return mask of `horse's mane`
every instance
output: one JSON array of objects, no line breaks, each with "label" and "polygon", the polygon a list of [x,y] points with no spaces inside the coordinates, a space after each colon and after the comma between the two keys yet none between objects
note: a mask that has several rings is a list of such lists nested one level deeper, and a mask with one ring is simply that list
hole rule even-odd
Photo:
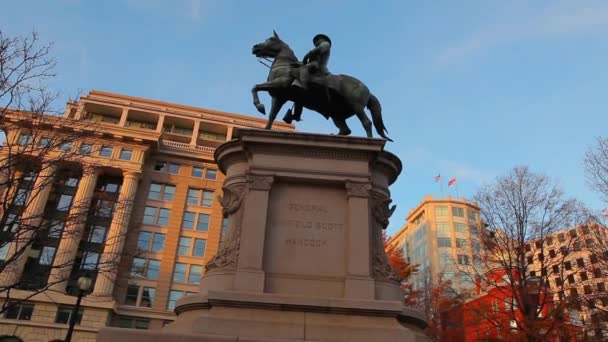
[{"label": "horse's mane", "polygon": [[285,47],[285,51],[282,53],[285,53],[287,55],[284,57],[289,58],[293,58],[294,61],[299,62],[299,60],[295,53],[294,52],[287,43],[280,39],[281,38],[275,38]]}]

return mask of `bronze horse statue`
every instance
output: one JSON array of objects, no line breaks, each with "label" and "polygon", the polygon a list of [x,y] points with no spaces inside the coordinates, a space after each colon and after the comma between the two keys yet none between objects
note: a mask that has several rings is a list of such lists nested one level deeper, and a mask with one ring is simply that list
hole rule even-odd
[{"label": "bronze horse statue", "polygon": [[[345,121],[355,114],[361,122],[368,137],[372,137],[372,123],[367,116],[364,110],[366,107],[370,110],[374,127],[379,135],[387,140],[392,141],[387,135],[388,131],[384,125],[381,113],[381,106],[377,98],[372,94],[364,83],[349,75],[326,75],[321,83],[318,77],[311,77],[311,85],[308,90],[292,85],[298,74],[298,68],[303,66],[292,50],[274,31],[272,36],[263,42],[253,46],[252,53],[259,58],[273,58],[268,77],[267,82],[255,85],[252,89],[253,102],[256,108],[260,113],[265,114],[265,106],[259,101],[258,91],[267,91],[272,98],[272,104],[267,123],[265,129],[270,129],[279,111],[287,101],[293,101],[321,114],[327,119],[331,118],[335,125],[339,130],[338,135],[349,135],[351,131]],[[291,119],[289,112],[284,120],[288,123]]]}]

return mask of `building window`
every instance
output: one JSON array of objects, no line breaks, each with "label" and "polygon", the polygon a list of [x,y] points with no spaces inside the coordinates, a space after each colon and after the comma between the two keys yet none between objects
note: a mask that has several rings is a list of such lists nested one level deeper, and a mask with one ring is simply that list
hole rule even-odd
[{"label": "building window", "polygon": [[195,213],[193,212],[186,211],[184,214],[184,215],[182,223],[182,229],[188,230],[192,230],[194,226],[195,217]]},{"label": "building window", "polygon": [[148,224],[164,226],[168,225],[170,210],[165,208],[158,208],[154,207],[146,206],[144,210],[144,215],[143,220],[144,224]]},{"label": "building window", "polygon": [[188,283],[193,284],[198,284],[200,283],[200,279],[202,275],[202,266],[198,265],[191,265],[189,274],[188,279]]},{"label": "building window", "polygon": [[198,214],[197,231],[207,232],[208,231],[209,221],[209,215],[207,214],[200,213]]},{"label": "building window", "polygon": [[449,238],[437,238],[439,248],[440,247],[451,247],[451,239]]},{"label": "building window", "polygon": [[566,261],[564,264],[564,266],[566,270],[570,270],[572,269],[572,265],[570,261]]},{"label": "building window", "polygon": [[130,149],[126,149],[122,148],[119,157],[119,159],[124,160],[131,160],[132,158],[132,150]]},{"label": "building window", "polygon": [[130,285],[127,287],[127,291],[125,301],[125,305],[131,305],[135,306],[137,303],[137,301],[139,293],[139,286],[135,285]]},{"label": "building window", "polygon": [[195,240],[193,252],[193,256],[203,257],[205,253],[206,245],[206,240],[204,239],[200,239],[196,238]]},{"label": "building window", "polygon": [[149,245],[151,240],[152,233],[144,231],[140,231],[139,234],[137,243],[137,247],[138,249],[147,250],[149,249]]},{"label": "building window", "polygon": [[83,261],[81,265],[81,269],[88,270],[93,270],[97,269],[97,266],[99,258],[99,253],[90,251],[86,251],[83,257]]},{"label": "building window", "polygon": [[98,243],[100,244],[105,242],[107,227],[98,225],[95,225],[90,228],[89,238],[88,236],[88,241],[94,243]]},{"label": "building window", "polygon": [[448,207],[446,206],[436,206],[435,209],[435,215],[438,216],[448,216]]},{"label": "building window", "polygon": [[32,136],[28,134],[21,134],[19,138],[18,143],[20,145],[28,145],[32,143]]},{"label": "building window", "polygon": [[165,238],[166,238],[165,234],[157,233],[155,233],[153,238],[152,247],[152,252],[159,252],[163,250],[164,246]]},{"label": "building window", "polygon": [[8,242],[2,242],[2,247],[0,247],[0,261],[6,260],[10,247],[10,243]]},{"label": "building window", "polygon": [[179,174],[180,165],[175,163],[169,163],[168,168],[168,173],[171,174]]},{"label": "building window", "polygon": [[146,260],[142,258],[138,258],[136,256],[133,260],[131,268],[131,276],[135,277],[138,276],[145,276],[145,264]]},{"label": "building window", "polygon": [[41,137],[39,141],[39,147],[44,148],[49,148],[51,146],[50,139],[46,137]]},{"label": "building window", "polygon": [[55,256],[56,248],[54,247],[49,246],[45,246],[44,248],[43,246],[41,253],[40,252],[39,264],[48,266],[53,264],[54,256]]},{"label": "building window", "polygon": [[117,316],[115,326],[120,328],[139,329],[145,330],[149,328],[149,320],[145,319],[140,319],[131,317],[123,316]]},{"label": "building window", "polygon": [[200,190],[198,189],[194,189],[190,188],[188,189],[187,200],[187,204],[190,205],[197,205],[200,194]]},{"label": "building window", "polygon": [[[55,320],[55,323],[64,324],[69,324],[74,308],[73,306],[64,305],[60,305],[58,308]],[[76,324],[79,325],[81,324],[81,320],[83,315],[83,308],[80,308],[76,314]]]},{"label": "building window", "polygon": [[5,318],[9,319],[26,320],[31,320],[32,315],[34,307],[34,304],[24,303],[17,303],[13,304],[9,304],[9,306],[5,312]]},{"label": "building window", "polygon": [[458,264],[461,265],[470,265],[469,256],[465,255],[458,255]]},{"label": "building window", "polygon": [[192,177],[202,178],[203,176],[203,168],[199,167],[193,167],[192,170]]},{"label": "building window", "polygon": [[574,275],[571,274],[567,276],[567,278],[570,285],[575,284],[575,280]]},{"label": "building window", "polygon": [[467,226],[465,224],[461,223],[454,223],[455,231],[457,233],[467,233]]},{"label": "building window", "polygon": [[170,184],[152,183],[151,182],[148,194],[148,199],[153,200],[167,201],[170,202],[172,201],[175,193],[175,186]]},{"label": "building window", "polygon": [[582,267],[586,266],[585,265],[583,258],[579,258],[575,261],[577,262],[577,266]]},{"label": "building window", "polygon": [[[597,286],[598,292],[606,292],[606,287],[604,283],[603,282],[599,282],[598,284],[597,282]],[[606,306],[605,304],[602,305]],[[608,299],[607,297],[606,299]]]},{"label": "building window", "polygon": [[163,161],[156,161],[154,165],[154,171],[165,172],[167,171],[167,162]]},{"label": "building window", "polygon": [[589,256],[591,264],[595,264],[599,262],[597,255],[593,254],[592,254]]},{"label": "building window", "polygon": [[582,281],[587,281],[588,279],[587,273],[585,272],[580,272],[580,275],[579,273],[581,280]]},{"label": "building window", "polygon": [[62,142],[59,146],[59,150],[66,152],[73,150],[72,149],[72,142]]},{"label": "building window", "polygon": [[212,180],[216,180],[217,178],[217,171],[213,169],[207,169],[206,172],[206,179]]},{"label": "building window", "polygon": [[201,203],[202,206],[207,207],[211,207],[212,205],[213,195],[213,191],[205,190],[203,192],[203,197]]},{"label": "building window", "polygon": [[186,281],[186,269],[187,265],[182,263],[176,263],[175,265],[173,277],[173,282],[178,282],[182,283]]},{"label": "building window", "polygon": [[[436,222],[437,232],[438,234],[444,236],[449,236],[450,234],[450,228],[449,223],[445,222],[438,222],[437,224]],[[418,238],[415,240],[419,240]]]},{"label": "building window", "polygon": [[182,236],[179,241],[178,250],[178,255],[182,256],[184,255],[188,255],[190,254],[190,250],[192,238]]},{"label": "building window", "polygon": [[160,261],[158,260],[149,260],[148,265],[147,273],[147,277],[148,279],[157,280],[160,272]]},{"label": "building window", "polygon": [[593,291],[592,290],[591,285],[585,285],[583,286],[584,292],[587,296],[588,295],[592,294]]},{"label": "building window", "polygon": [[82,144],[81,144],[79,149],[79,153],[85,155],[90,155],[92,152],[92,146],[93,145],[84,143]]},{"label": "building window", "polygon": [[179,174],[180,165],[175,163],[170,163],[163,161],[156,161],[154,165],[154,170],[157,171],[172,174]]},{"label": "building window", "polygon": [[459,248],[467,248],[468,246],[468,240],[464,239],[461,239],[457,238],[456,241],[456,247]]},{"label": "building window", "polygon": [[472,221],[476,221],[477,220],[477,216],[476,212],[470,209],[467,209],[467,213],[468,219]]},{"label": "building window", "polygon": [[144,307],[152,307],[154,301],[155,295],[155,288],[149,287],[143,287],[142,294],[139,306]]},{"label": "building window", "polygon": [[102,157],[111,157],[113,152],[113,148],[109,146],[102,146],[100,150],[100,151],[99,155]]},{"label": "building window", "polygon": [[453,207],[452,210],[453,216],[460,217],[464,217],[464,208],[457,207]]},{"label": "building window", "polygon": [[472,240],[472,247],[474,252],[479,253],[481,250],[481,246],[480,241],[476,240]]},{"label": "building window", "polygon": [[175,307],[177,300],[179,300],[184,294],[184,292],[180,291],[171,290],[169,294],[169,298],[167,306],[167,308],[169,311],[173,311]]},{"label": "building window", "polygon": [[452,266],[454,263],[454,261],[451,255],[447,254],[441,254],[440,257],[440,262],[441,266]]}]

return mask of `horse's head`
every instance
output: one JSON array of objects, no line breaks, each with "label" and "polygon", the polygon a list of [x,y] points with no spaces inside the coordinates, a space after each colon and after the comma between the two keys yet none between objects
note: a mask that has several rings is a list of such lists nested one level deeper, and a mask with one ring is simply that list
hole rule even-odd
[{"label": "horse's head", "polygon": [[259,58],[263,57],[272,58],[276,57],[287,45],[280,39],[277,33],[273,29],[273,36],[267,39],[263,43],[255,44],[252,49],[252,54]]}]

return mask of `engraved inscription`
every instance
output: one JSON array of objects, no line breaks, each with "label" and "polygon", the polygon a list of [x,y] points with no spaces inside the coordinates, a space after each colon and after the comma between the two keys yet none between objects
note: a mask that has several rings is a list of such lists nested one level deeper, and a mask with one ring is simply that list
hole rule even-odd
[{"label": "engraved inscription", "polygon": [[305,247],[326,247],[327,245],[327,240],[315,239],[301,239],[291,238],[285,240],[286,245],[292,246]]},{"label": "engraved inscription", "polygon": [[344,223],[332,222],[330,209],[325,204],[314,204],[292,200],[287,203],[287,209],[291,219],[286,220],[288,236],[285,240],[285,245],[292,247],[308,247],[321,248],[329,246],[326,234],[337,233],[342,233],[344,229]]},{"label": "engraved inscription", "polygon": [[325,185],[301,184],[286,184],[279,181],[271,186],[269,207],[275,208],[270,213],[267,234],[264,263],[266,272],[278,274],[319,275],[335,277],[344,275],[346,266],[345,259],[345,243],[348,230],[345,191],[342,187],[329,187]]}]

